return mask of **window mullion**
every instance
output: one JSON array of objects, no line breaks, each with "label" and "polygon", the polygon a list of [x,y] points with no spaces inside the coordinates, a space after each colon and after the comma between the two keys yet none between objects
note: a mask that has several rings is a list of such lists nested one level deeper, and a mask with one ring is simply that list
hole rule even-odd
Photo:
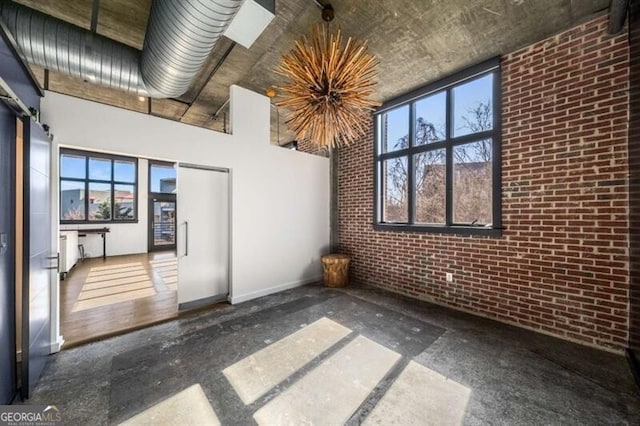
[{"label": "window mullion", "polygon": [[90,222],[89,201],[89,156],[85,155],[85,191],[84,197],[85,199],[85,221]]},{"label": "window mullion", "polygon": [[409,149],[407,161],[408,185],[407,189],[408,191],[408,224],[415,224],[415,181],[414,158],[412,149],[416,144],[415,135],[415,103],[411,103],[409,111]]},{"label": "window mullion", "polygon": [[452,110],[453,106],[452,99],[452,91],[450,87],[446,89],[446,118],[445,133],[446,149],[445,186],[446,190],[445,199],[446,211],[445,220],[446,226],[450,226],[453,222],[453,159],[452,161],[453,150],[451,142],[452,128]]},{"label": "window mullion", "polygon": [[[380,157],[381,147],[381,139],[383,136],[381,126],[382,121],[383,123],[384,116],[378,115],[374,117],[374,178],[375,182],[374,195],[374,223],[378,223],[382,221],[383,217],[382,206],[382,198],[383,190],[381,182],[381,161]],[[151,187],[151,177],[149,177],[149,187]],[[149,173],[151,173],[151,166],[149,166]]]},{"label": "window mullion", "polygon": [[115,162],[112,158],[111,163],[111,180],[110,184],[111,192],[111,221],[116,220],[115,209],[115,192],[114,194],[115,188],[114,182],[115,176]]}]

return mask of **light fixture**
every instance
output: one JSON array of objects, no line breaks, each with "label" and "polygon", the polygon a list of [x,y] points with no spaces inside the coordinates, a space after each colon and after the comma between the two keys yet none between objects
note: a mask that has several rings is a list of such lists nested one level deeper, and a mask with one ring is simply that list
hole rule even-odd
[{"label": "light fixture", "polygon": [[143,96],[138,96],[138,100],[141,102],[143,102],[147,99]]},{"label": "light fixture", "polygon": [[349,37],[344,45],[340,29],[334,35],[329,32],[326,26],[320,24],[312,28],[310,40],[304,36],[296,42],[294,47],[282,60],[276,71],[288,79],[288,84],[280,88],[282,100],[276,104],[288,110],[287,123],[296,134],[298,140],[309,141],[317,146],[330,148],[351,143],[359,137],[364,135],[369,127],[369,115],[380,103],[370,98],[373,93],[377,71],[377,59],[367,52],[366,42],[355,40]]}]

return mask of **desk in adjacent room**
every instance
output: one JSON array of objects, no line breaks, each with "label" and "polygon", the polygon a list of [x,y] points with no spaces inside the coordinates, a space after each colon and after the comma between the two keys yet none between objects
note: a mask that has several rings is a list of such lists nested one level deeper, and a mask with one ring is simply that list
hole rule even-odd
[{"label": "desk in adjacent room", "polygon": [[106,259],[106,233],[110,233],[110,228],[106,227],[102,228],[91,228],[77,229],[78,237],[85,237],[89,234],[98,234],[102,236],[103,242],[103,259]]}]

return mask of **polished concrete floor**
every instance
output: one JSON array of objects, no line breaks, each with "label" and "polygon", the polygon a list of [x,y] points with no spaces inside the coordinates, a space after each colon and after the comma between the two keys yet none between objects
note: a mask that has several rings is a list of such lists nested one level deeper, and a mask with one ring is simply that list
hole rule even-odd
[{"label": "polished concrete floor", "polygon": [[113,335],[178,316],[177,289],[177,260],[173,251],[160,252],[86,259],[78,263],[60,283],[61,317],[61,331],[67,347],[76,345],[105,336]]},{"label": "polished concrete floor", "polygon": [[336,290],[312,284],[235,306],[227,305],[117,337],[67,350],[52,357],[30,400],[29,404],[54,404],[61,410],[65,424],[320,424],[437,424],[576,424],[640,424],[640,398],[623,357],[422,302],[359,286]]}]

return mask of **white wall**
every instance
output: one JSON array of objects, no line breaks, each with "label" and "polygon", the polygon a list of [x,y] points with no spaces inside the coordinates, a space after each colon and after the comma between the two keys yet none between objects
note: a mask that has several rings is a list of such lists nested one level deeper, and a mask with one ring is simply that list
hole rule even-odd
[{"label": "white wall", "polygon": [[[133,223],[81,224],[76,225],[64,224],[59,225],[61,230],[67,230],[108,227],[110,231],[106,236],[106,256],[111,256],[141,253],[146,253],[148,248],[148,178],[148,159],[138,158],[138,223]],[[103,252],[102,238],[96,234],[79,237],[79,243],[84,245],[86,257],[101,257]],[[52,190],[53,195],[59,193],[59,180],[54,178],[55,186]],[[59,152],[60,141],[56,135],[54,139],[54,151]],[[59,212],[59,206],[55,211]],[[58,162],[59,155],[55,161]]]},{"label": "white wall", "polygon": [[325,158],[280,148],[270,144],[270,106],[268,98],[236,86],[231,87],[231,122],[233,134],[226,134],[54,93],[48,91],[42,103],[42,121],[50,125],[55,144],[150,158],[155,158],[231,169],[232,184],[231,251],[231,302],[236,303],[319,279],[322,275],[320,257],[329,248],[329,161]]}]

